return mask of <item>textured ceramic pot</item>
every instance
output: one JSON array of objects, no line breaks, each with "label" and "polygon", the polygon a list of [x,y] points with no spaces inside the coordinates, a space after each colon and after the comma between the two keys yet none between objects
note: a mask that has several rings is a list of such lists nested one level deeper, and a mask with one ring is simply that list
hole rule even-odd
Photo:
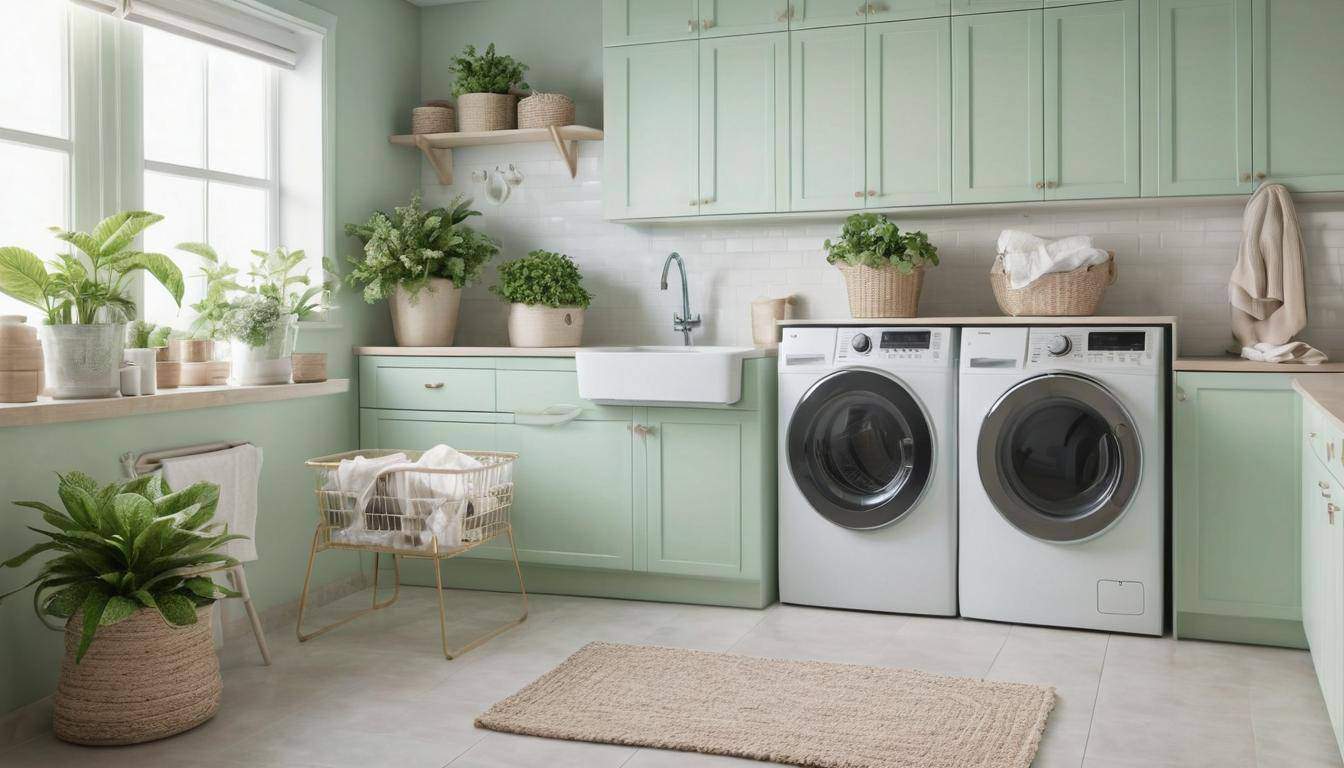
[{"label": "textured ceramic pot", "polygon": [[431,278],[426,286],[413,296],[401,286],[397,287],[389,303],[396,341],[399,346],[420,347],[443,347],[452,346],[459,314],[461,292],[450,280],[442,278]]},{"label": "textured ceramic pot", "polygon": [[254,347],[239,339],[231,339],[231,383],[242,386],[284,384],[290,382],[292,370],[291,360],[297,335],[297,315],[288,315],[276,329],[272,331],[264,344]]},{"label": "textured ceramic pot", "polygon": [[532,305],[513,303],[510,307],[508,322],[510,344],[514,347],[574,347],[580,345],[583,329],[584,309],[576,307],[562,307],[554,308],[541,305]]},{"label": "textured ceramic pot", "polygon": [[52,388],[52,396],[58,399],[101,398],[117,396],[120,390],[120,367],[124,345],[125,323],[98,323],[94,324],[48,325],[39,328],[44,349],[46,380]]}]

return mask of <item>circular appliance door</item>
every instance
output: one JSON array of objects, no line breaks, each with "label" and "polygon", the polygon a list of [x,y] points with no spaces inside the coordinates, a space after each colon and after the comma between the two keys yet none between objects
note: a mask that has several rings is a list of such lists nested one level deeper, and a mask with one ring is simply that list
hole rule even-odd
[{"label": "circular appliance door", "polygon": [[850,529],[872,529],[894,523],[910,511],[922,494],[932,473],[933,439],[927,416],[913,395],[899,381],[871,370],[840,371],[818,382],[802,397],[787,428],[787,455],[795,482],[813,508],[829,521]]},{"label": "circular appliance door", "polygon": [[978,445],[979,474],[986,493],[1005,520],[1028,535],[1048,541],[1068,542],[1085,540],[1104,531],[1122,516],[1138,485],[1141,468],[1139,440],[1130,417],[1113,395],[1100,383],[1078,375],[1048,374],[1023,381],[1003,395],[991,408],[982,425]]}]

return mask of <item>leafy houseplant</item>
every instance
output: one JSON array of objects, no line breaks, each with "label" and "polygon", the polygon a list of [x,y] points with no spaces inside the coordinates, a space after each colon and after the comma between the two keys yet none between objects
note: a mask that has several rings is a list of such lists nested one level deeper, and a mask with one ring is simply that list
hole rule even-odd
[{"label": "leafy houseplant", "polygon": [[838,239],[824,241],[828,262],[837,266],[843,274],[847,287],[851,312],[854,317],[910,317],[916,314],[925,268],[938,265],[937,249],[929,240],[925,233],[917,231],[902,233],[894,222],[877,213],[853,214],[846,219]]},{"label": "leafy houseplant", "polygon": [[229,293],[242,290],[244,286],[237,280],[239,269],[230,265],[208,243],[186,242],[178,245],[178,249],[198,256],[202,261],[201,272],[205,282],[202,298],[190,307],[197,313],[189,328],[191,338],[199,340],[222,340],[226,338],[223,329],[223,324],[230,308]]},{"label": "leafy houseplant", "polygon": [[[16,504],[39,512],[51,529],[33,529],[46,539],[0,565],[17,569],[39,554],[55,553],[27,584],[0,597],[4,599],[35,584],[34,607],[44,626],[61,631],[48,618],[62,619],[69,642],[55,704],[55,729],[61,738],[82,743],[128,743],[167,736],[201,723],[217,710],[220,691],[218,664],[209,627],[209,607],[219,597],[235,594],[216,585],[206,574],[238,564],[219,548],[228,541],[240,538],[212,522],[219,496],[218,486],[204,482],[172,492],[157,474],[102,486],[80,472],[59,475],[57,492],[63,511],[40,501],[21,501]],[[80,695],[95,687],[112,687],[117,699]],[[113,740],[107,740],[108,724],[115,724]],[[122,701],[137,701],[134,709],[123,706]]]},{"label": "leafy houseplant", "polygon": [[445,208],[423,209],[418,192],[406,206],[395,207],[391,214],[375,212],[364,225],[346,224],[346,234],[362,241],[362,256],[350,258],[352,268],[346,279],[352,287],[362,287],[362,296],[368,304],[384,299],[389,300],[397,343],[406,346],[447,346],[452,344],[460,302],[460,290],[478,279],[484,265],[498,253],[498,246],[491,238],[464,225],[465,220],[480,213],[470,208],[470,202],[459,195]]},{"label": "leafy houseplant", "polygon": [[504,262],[498,268],[499,282],[490,289],[510,304],[509,326],[510,344],[516,347],[540,347],[579,346],[582,334],[584,311],[591,304],[592,296],[582,285],[582,276],[578,268],[567,255],[543,250],[534,250],[525,257]]},{"label": "leafy houseplant", "polygon": [[232,377],[237,384],[248,385],[289,383],[292,371],[292,356],[297,334],[297,317],[275,296],[251,293],[235,301],[225,320],[224,329],[232,344]]},{"label": "leafy houseplant", "polygon": [[478,53],[475,45],[468,45],[459,56],[454,57],[449,69],[457,75],[452,94],[458,99],[460,130],[468,132],[516,128],[516,98],[511,91],[515,88],[528,91],[529,87],[522,79],[528,67],[509,56],[496,54],[495,45],[491,42],[483,53]]}]

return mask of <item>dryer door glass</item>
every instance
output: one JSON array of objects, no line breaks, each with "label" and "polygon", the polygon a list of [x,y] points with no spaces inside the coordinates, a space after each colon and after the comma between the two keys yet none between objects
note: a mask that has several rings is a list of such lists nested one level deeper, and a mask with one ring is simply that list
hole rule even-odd
[{"label": "dryer door glass", "polygon": [[977,449],[981,480],[992,502],[1009,523],[1035,538],[1061,542],[1085,540],[1105,530],[1120,518],[1137,488],[1141,466],[1138,440],[1126,411],[1106,388],[1087,378],[1064,374],[1049,374],[1020,383],[999,399],[984,420]]},{"label": "dryer door glass", "polygon": [[932,472],[932,432],[925,413],[911,393],[895,379],[872,371],[841,371],[817,383],[801,400],[789,425],[787,439],[788,460],[797,485],[815,510],[830,521],[847,528],[869,529],[891,524],[907,514],[921,495]]}]

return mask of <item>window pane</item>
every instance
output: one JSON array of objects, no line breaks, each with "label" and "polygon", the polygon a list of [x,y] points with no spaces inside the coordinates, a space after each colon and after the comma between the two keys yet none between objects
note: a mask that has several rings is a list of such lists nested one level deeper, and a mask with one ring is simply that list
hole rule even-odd
[{"label": "window pane", "polygon": [[[53,226],[68,226],[66,211],[68,169],[68,156],[61,152],[0,141],[0,165],[9,179],[17,179],[23,182],[0,184],[0,246],[18,246],[32,251],[45,261],[55,255],[59,243],[47,228]],[[0,294],[0,314],[23,314],[36,324],[40,315],[37,310]]]},{"label": "window pane", "polygon": [[144,153],[145,159],[203,168],[204,163],[205,45],[151,28],[143,28]]},{"label": "window pane", "polygon": [[245,273],[253,249],[270,250],[267,190],[210,181],[208,215],[209,242],[220,254]]},{"label": "window pane", "polygon": [[268,112],[268,84],[271,74],[270,67],[258,61],[226,52],[212,50],[209,54],[208,80],[209,96],[209,169],[260,178],[268,177],[266,119]]},{"label": "window pane", "polygon": [[147,251],[167,254],[176,261],[186,278],[186,289],[181,312],[167,291],[151,277],[145,277],[141,317],[159,324],[170,324],[184,331],[193,314],[188,306],[200,299],[204,291],[197,257],[177,250],[176,245],[183,242],[197,242],[205,240],[205,182],[195,179],[147,171],[144,181],[144,205],[146,209],[164,215],[165,219],[144,232],[144,246]]},{"label": "window pane", "polygon": [[0,121],[2,127],[53,136],[65,137],[66,0],[26,0],[22,2],[4,2],[5,44],[0,45]]}]

